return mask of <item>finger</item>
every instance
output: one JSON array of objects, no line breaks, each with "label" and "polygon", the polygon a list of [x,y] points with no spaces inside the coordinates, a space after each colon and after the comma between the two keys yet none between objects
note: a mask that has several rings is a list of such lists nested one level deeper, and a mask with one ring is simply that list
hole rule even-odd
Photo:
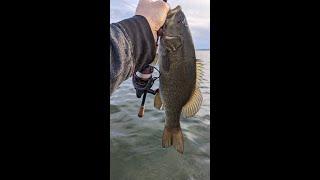
[{"label": "finger", "polygon": [[151,1],[152,0],[139,0],[136,10],[136,14],[139,10],[140,11],[141,8],[144,8],[150,5]]},{"label": "finger", "polygon": [[168,12],[170,8],[169,4],[167,3],[162,0],[159,0],[156,2],[159,7],[166,13],[168,13]]},{"label": "finger", "polygon": [[144,4],[152,2],[152,0],[140,0],[138,1]]},{"label": "finger", "polygon": [[170,4],[169,3],[165,3],[166,4],[166,8],[167,8],[169,12],[170,9]]},{"label": "finger", "polygon": [[164,3],[164,6],[163,4],[164,8],[163,6],[164,9],[166,13],[168,13],[170,9],[170,5],[168,3]]}]

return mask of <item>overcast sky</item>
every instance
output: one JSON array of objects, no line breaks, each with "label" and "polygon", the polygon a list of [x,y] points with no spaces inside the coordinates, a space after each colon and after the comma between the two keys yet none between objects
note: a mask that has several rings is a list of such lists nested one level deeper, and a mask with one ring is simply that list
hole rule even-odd
[{"label": "overcast sky", "polygon": [[[195,45],[196,49],[210,49],[210,0],[168,0],[170,7],[173,8],[180,5],[187,18],[188,23],[190,28]],[[133,16],[137,5],[139,0],[110,0],[110,19],[111,23],[119,21]]]}]

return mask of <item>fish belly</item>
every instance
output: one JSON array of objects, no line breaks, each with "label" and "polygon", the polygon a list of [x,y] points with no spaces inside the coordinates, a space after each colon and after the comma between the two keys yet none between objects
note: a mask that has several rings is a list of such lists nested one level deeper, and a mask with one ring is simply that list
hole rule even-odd
[{"label": "fish belly", "polygon": [[[181,117],[180,116],[182,108],[186,103],[189,99],[192,93],[195,86],[195,80],[196,76],[195,71],[195,67],[192,69],[193,63],[182,63],[171,68],[169,72],[164,74],[160,78],[160,95],[165,105],[166,117],[168,124],[177,124],[168,122],[171,121],[179,121],[179,117],[178,119],[177,116]],[[173,116],[172,118],[169,116]]]}]

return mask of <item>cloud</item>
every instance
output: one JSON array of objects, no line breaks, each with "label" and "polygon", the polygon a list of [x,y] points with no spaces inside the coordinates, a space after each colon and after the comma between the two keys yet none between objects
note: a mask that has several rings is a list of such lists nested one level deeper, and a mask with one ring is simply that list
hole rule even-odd
[{"label": "cloud", "polygon": [[[197,49],[210,48],[210,0],[201,0],[197,1],[191,0],[168,0],[170,7],[173,8],[180,5],[187,18],[187,19],[194,42]],[[110,21],[111,23],[120,21],[121,20],[132,17],[134,15],[136,6],[137,6],[139,0],[110,0]]]}]

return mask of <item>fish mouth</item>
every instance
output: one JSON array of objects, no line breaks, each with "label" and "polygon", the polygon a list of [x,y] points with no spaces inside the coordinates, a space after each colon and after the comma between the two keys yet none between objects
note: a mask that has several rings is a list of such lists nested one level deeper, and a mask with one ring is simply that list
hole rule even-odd
[{"label": "fish mouth", "polygon": [[167,14],[168,17],[172,15],[177,13],[177,12],[181,10],[181,6],[179,5],[169,11],[168,16]]}]

